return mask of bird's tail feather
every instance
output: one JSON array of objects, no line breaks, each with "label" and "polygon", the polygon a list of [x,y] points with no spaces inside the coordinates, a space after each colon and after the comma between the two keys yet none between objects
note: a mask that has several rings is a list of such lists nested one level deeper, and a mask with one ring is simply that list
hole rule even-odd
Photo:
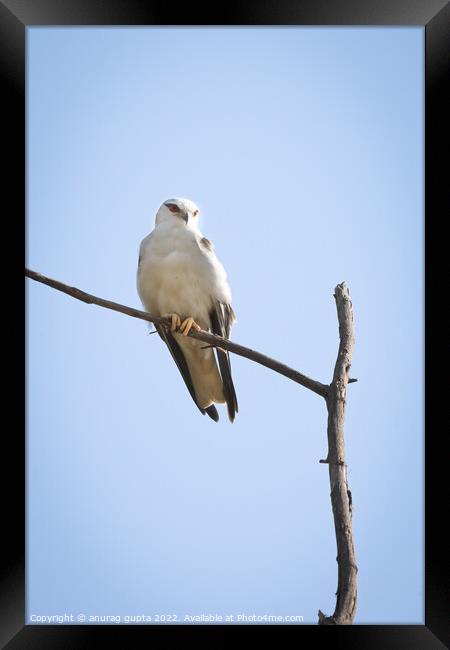
[{"label": "bird's tail feather", "polygon": [[219,415],[217,410],[213,403],[212,405],[208,406],[205,410],[209,417],[215,421],[216,422],[220,421],[219,420]]}]

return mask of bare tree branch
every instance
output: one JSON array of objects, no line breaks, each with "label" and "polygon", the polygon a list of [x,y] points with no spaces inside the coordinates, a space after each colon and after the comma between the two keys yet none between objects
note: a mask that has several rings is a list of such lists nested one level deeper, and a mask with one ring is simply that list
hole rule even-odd
[{"label": "bare tree branch", "polygon": [[[334,295],[336,302],[339,326],[340,344],[332,382],[329,386],[316,381],[289,367],[260,353],[208,332],[191,330],[189,335],[209,345],[205,347],[218,347],[254,361],[279,373],[308,389],[325,398],[328,412],[328,457],[320,462],[328,464],[331,492],[331,499],[337,545],[338,583],[336,607],[333,615],[328,617],[319,610],[319,624],[324,625],[352,624],[355,615],[357,595],[357,568],[353,543],[352,522],[352,496],[347,484],[344,438],[344,422],[347,384],[358,380],[347,377],[351,365],[354,340],[354,331],[352,306],[347,285],[343,283],[336,286]],[[26,276],[67,294],[86,303],[93,304],[153,323],[170,327],[169,320],[152,316],[148,313],[97,297],[25,268]]]},{"label": "bare tree branch", "polygon": [[354,328],[352,306],[347,285],[343,283],[336,286],[335,295],[339,325],[340,343],[333,378],[327,398],[328,420],[328,455],[325,461],[329,466],[329,472],[332,508],[333,512],[337,545],[338,581],[336,609],[332,617],[327,617],[319,609],[319,625],[351,624],[355,615],[357,595],[357,567],[353,542],[352,523],[352,497],[347,482],[345,458],[344,427],[346,396],[346,389],[348,381],[348,373],[351,365],[354,341]]},{"label": "bare tree branch", "polygon": [[[191,330],[188,335],[208,344],[212,347],[218,347],[238,355],[249,359],[285,376],[295,382],[325,398],[328,393],[328,386],[316,381],[284,364],[258,352],[203,330],[197,331]],[[168,319],[152,316],[146,312],[132,308],[100,298],[26,268],[25,275],[30,278],[67,294],[86,303],[93,304],[153,323],[169,327],[170,323]]]}]

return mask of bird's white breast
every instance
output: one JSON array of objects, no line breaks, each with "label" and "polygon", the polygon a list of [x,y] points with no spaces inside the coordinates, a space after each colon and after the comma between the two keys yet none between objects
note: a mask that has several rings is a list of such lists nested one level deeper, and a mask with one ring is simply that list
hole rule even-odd
[{"label": "bird's white breast", "polygon": [[[209,328],[209,313],[215,296],[224,299],[216,294],[227,294],[226,277],[220,264],[217,269],[213,258],[202,251],[199,246],[197,233],[180,223],[180,226],[158,227],[143,241],[141,245],[137,284],[138,292],[146,309],[155,316],[170,313],[177,313],[182,317],[193,316],[202,328]],[[226,286],[224,291],[223,282]]]}]

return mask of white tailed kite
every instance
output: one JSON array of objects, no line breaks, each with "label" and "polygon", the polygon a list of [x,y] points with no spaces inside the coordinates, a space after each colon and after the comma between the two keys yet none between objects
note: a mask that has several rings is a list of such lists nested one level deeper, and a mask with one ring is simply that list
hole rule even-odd
[{"label": "white tailed kite", "polygon": [[141,242],[137,275],[137,291],[144,306],[151,315],[170,318],[171,329],[156,325],[156,330],[167,345],[188,389],[191,396],[201,412],[218,422],[219,416],[214,403],[226,403],[230,422],[234,421],[238,406],[232,379],[229,352],[216,348],[218,364],[212,348],[205,348],[205,343],[187,336],[191,329],[206,330],[223,337],[229,338],[235,315],[231,305],[231,294],[224,268],[218,259],[210,241],[203,236],[198,227],[199,209],[191,200],[175,197],[164,202],[156,214],[154,230]]}]

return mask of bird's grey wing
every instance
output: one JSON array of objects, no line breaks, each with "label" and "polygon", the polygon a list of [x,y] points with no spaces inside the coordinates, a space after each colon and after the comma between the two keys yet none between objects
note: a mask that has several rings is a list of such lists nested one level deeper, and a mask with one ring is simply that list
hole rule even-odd
[{"label": "bird's grey wing", "polygon": [[[230,360],[228,351],[226,351],[216,348],[216,352],[223,384],[224,396],[227,404],[228,416],[231,422],[234,421],[236,412],[238,412],[238,404],[232,378]],[[215,300],[212,308],[210,312],[211,330],[214,334],[218,335],[224,338],[229,338],[232,323],[235,319],[235,315],[231,305]]]},{"label": "bird's grey wing", "polygon": [[168,347],[192,398],[202,414],[207,413],[214,421],[218,422],[219,416],[216,408],[213,404],[204,409],[199,406],[197,402],[195,391],[188,365],[183,352],[170,331],[159,325],[154,325],[159,335]]}]

